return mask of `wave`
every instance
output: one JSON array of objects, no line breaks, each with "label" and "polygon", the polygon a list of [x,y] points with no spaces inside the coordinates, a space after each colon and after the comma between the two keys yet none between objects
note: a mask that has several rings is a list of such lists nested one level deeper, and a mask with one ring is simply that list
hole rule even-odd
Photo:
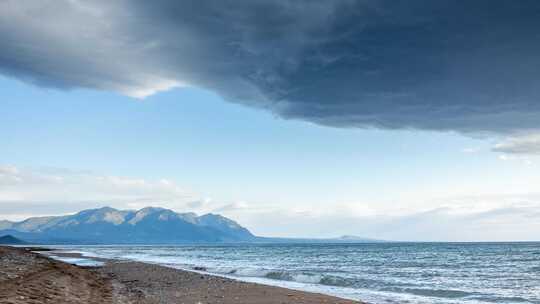
[{"label": "wave", "polygon": [[349,278],[340,276],[325,274],[320,274],[307,272],[258,268],[234,268],[230,267],[208,268],[194,265],[193,270],[201,271],[237,277],[250,277],[263,278],[273,280],[322,285],[326,286],[341,287],[366,288],[377,289],[383,292],[388,292],[413,295],[427,297],[431,297],[451,299],[463,299],[483,295],[479,293],[469,292],[458,290],[434,289],[426,289],[405,287],[408,283],[401,287],[397,287],[395,281],[391,284],[387,282],[363,278]]},{"label": "wave", "polygon": [[386,290],[391,287],[400,286],[401,290],[407,287],[415,286],[407,283],[389,282],[367,278],[355,277],[348,277],[332,274],[315,273],[306,271],[282,270],[259,268],[244,268],[222,267],[209,268],[200,266],[193,266],[191,270],[202,271],[222,275],[237,277],[248,277],[261,278],[280,281],[294,282],[308,284],[312,284],[336,287],[343,287],[360,288]]},{"label": "wave", "polygon": [[354,285],[354,280],[349,279],[337,276],[319,274],[307,272],[303,272],[282,270],[275,270],[259,268],[233,268],[229,267],[209,268],[194,265],[193,270],[202,271],[212,273],[242,277],[256,277],[282,281],[287,281],[311,284],[318,284],[332,286],[348,287]]}]

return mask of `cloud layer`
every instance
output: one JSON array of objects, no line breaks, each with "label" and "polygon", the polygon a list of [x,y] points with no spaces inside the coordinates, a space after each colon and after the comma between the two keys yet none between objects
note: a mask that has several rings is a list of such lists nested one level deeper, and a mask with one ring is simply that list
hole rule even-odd
[{"label": "cloud layer", "polygon": [[0,2],[0,72],[35,84],[66,89],[85,88],[114,91],[137,97],[144,97],[159,91],[187,85],[211,90],[231,101],[266,109],[284,118],[300,119],[334,127],[373,127],[395,129],[409,128],[466,132],[508,133],[540,129],[540,2],[532,0],[518,1],[490,0],[460,1],[385,1],[307,1],[106,1],[48,0],[44,1],[7,0]]}]

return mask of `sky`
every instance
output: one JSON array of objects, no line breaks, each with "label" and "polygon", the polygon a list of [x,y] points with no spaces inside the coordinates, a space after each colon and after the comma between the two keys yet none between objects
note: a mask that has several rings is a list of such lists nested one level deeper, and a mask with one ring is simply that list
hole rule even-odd
[{"label": "sky", "polygon": [[537,240],[540,226],[540,62],[539,5],[536,1],[471,1],[463,4],[452,1],[233,1],[162,1],[150,7],[143,1],[6,1],[0,2],[0,140],[0,219],[19,220],[32,216],[65,214],[106,205],[125,210],[159,205],[179,212],[220,213],[237,221],[256,234],[265,236],[324,237],[351,235],[392,240],[429,241],[484,241]]}]

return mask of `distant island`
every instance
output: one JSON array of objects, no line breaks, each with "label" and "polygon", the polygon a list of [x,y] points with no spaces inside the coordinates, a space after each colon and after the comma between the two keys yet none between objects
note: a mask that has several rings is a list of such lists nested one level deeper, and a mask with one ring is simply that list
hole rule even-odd
[{"label": "distant island", "polygon": [[104,208],[84,210],[72,215],[29,218],[20,222],[0,221],[0,235],[7,235],[12,238],[31,243],[52,244],[171,244],[204,243],[293,242],[378,242],[378,240],[347,236],[329,239],[272,238],[255,236],[250,231],[234,221],[221,215],[211,213],[200,216],[194,213],[178,213],[167,209],[155,207],[148,207],[137,210],[119,210],[109,207]]}]

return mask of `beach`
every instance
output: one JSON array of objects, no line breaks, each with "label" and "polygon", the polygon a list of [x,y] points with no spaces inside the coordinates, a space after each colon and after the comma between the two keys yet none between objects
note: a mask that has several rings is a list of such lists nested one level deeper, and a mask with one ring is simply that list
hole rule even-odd
[{"label": "beach", "polygon": [[233,279],[138,262],[98,259],[104,265],[88,267],[77,266],[55,260],[35,252],[36,248],[17,248],[0,246],[0,303],[4,304],[73,303],[88,303],[92,304],[111,303],[127,304],[131,303],[144,304],[171,303],[198,304],[210,303],[235,304],[247,303],[262,304],[308,303],[312,304],[325,303],[354,304],[358,302],[325,295],[238,281]]}]

